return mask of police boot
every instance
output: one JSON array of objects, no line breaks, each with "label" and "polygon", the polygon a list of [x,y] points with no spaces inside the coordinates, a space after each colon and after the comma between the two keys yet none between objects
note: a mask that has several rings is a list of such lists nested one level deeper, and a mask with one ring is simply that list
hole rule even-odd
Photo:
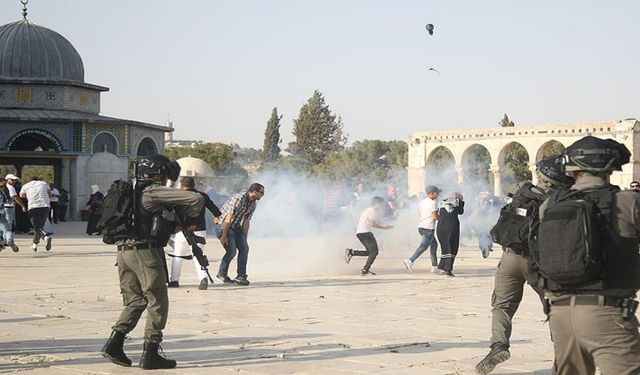
[{"label": "police boot", "polygon": [[481,375],[485,375],[491,373],[499,363],[502,363],[510,358],[510,353],[507,347],[503,345],[499,344],[494,344],[491,348],[490,352],[485,356],[485,358],[478,363],[475,368],[477,374]]},{"label": "police boot", "polygon": [[123,350],[123,346],[125,337],[125,334],[114,330],[109,338],[101,350],[102,355],[110,360],[114,363],[123,366],[131,366],[132,362],[126,355]]},{"label": "police boot", "polygon": [[158,353],[158,349],[162,350],[158,343],[144,343],[143,352],[140,361],[139,366],[145,369],[166,369],[175,368],[177,364],[175,360],[167,359],[164,355],[164,351],[162,356]]}]

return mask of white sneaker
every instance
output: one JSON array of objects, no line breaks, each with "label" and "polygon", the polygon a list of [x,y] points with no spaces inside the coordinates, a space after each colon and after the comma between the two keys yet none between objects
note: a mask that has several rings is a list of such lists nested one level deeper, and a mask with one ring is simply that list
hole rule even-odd
[{"label": "white sneaker", "polygon": [[353,256],[352,251],[351,249],[347,248],[344,253],[344,259],[345,263],[349,264]]},{"label": "white sneaker", "polygon": [[38,244],[34,243],[32,243],[31,248],[32,248],[34,252],[36,252],[38,247]]},{"label": "white sneaker", "polygon": [[405,267],[409,273],[412,273],[413,262],[409,259],[406,259],[402,261],[404,262]]},{"label": "white sneaker", "polygon": [[51,250],[51,246],[52,238],[51,236],[46,236],[44,237],[45,243],[45,248],[48,252],[49,251]]},{"label": "white sneaker", "polygon": [[441,269],[440,271],[437,266],[432,266],[431,268],[431,272],[434,273],[440,273]]}]

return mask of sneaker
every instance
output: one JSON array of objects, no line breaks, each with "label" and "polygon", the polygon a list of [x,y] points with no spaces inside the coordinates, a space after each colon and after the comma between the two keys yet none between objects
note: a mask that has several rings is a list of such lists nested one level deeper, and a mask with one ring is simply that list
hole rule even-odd
[{"label": "sneaker", "polygon": [[45,248],[48,252],[49,251],[51,250],[51,246],[52,238],[51,236],[45,236],[44,241],[45,239]]},{"label": "sneaker", "polygon": [[405,266],[405,267],[409,273],[412,273],[413,262],[409,259],[405,259],[403,262]]},{"label": "sneaker", "polygon": [[208,282],[207,278],[203,278],[200,283],[198,287],[199,290],[207,290],[208,288]]},{"label": "sneaker", "polygon": [[36,251],[37,253],[38,245],[39,244],[33,243],[32,243],[31,247],[35,253]]},{"label": "sneaker", "polygon": [[442,274],[448,276],[452,277],[456,276],[451,272],[453,271],[442,271]]},{"label": "sneaker", "polygon": [[179,282],[177,281],[169,281],[167,285],[170,288],[178,288],[179,286]]},{"label": "sneaker", "polygon": [[441,270],[436,266],[432,266],[431,269],[431,273],[440,273]]},{"label": "sneaker", "polygon": [[490,249],[488,248],[483,248],[482,247],[481,252],[483,258],[487,258],[489,255]]},{"label": "sneaker", "polygon": [[238,276],[233,281],[235,284],[243,286],[248,286],[250,283],[246,276],[242,277]]},{"label": "sneaker", "polygon": [[365,269],[361,270],[361,276],[371,275],[375,275],[377,274],[369,270],[363,270]]},{"label": "sneaker", "polygon": [[493,346],[488,354],[476,365],[475,369],[477,374],[481,375],[485,375],[491,373],[499,363],[502,363],[510,358],[510,353],[507,348],[502,345],[497,344]]},{"label": "sneaker", "polygon": [[17,252],[19,251],[19,247],[13,242],[11,242],[6,245],[10,246],[13,252]]},{"label": "sneaker", "polygon": [[353,256],[352,251],[352,249],[346,248],[344,252],[344,260],[346,264],[349,264]]},{"label": "sneaker", "polygon": [[234,280],[229,278],[228,276],[219,274],[215,277],[224,283],[234,283]]}]

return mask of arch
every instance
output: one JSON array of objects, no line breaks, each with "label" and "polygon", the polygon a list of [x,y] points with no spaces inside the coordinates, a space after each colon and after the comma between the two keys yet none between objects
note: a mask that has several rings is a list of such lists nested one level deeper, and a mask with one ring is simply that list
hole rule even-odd
[{"label": "arch", "polygon": [[517,184],[519,183],[532,180],[532,174],[529,166],[530,158],[529,153],[523,145],[516,141],[512,141],[503,146],[499,154],[498,162],[501,191],[504,192],[515,192]]},{"label": "arch", "polygon": [[92,141],[92,154],[100,152],[107,152],[116,155],[118,154],[119,146],[118,140],[113,133],[106,131],[102,131],[95,135]]},{"label": "arch", "polygon": [[141,143],[138,144],[136,156],[144,156],[153,155],[157,154],[158,150],[158,148],[155,142],[149,137],[144,137],[140,142]]},{"label": "arch", "polygon": [[430,185],[448,186],[455,185],[458,179],[455,159],[454,155],[450,149],[444,146],[439,146],[432,150],[426,160],[425,172],[425,186]]},{"label": "arch", "polygon": [[536,154],[536,163],[542,159],[547,156],[556,155],[564,151],[565,147],[562,143],[556,140],[549,140],[540,146]]},{"label": "arch", "polygon": [[13,135],[6,144],[6,149],[9,151],[23,151],[40,152],[44,151],[53,152],[59,152],[63,151],[62,143],[60,141],[53,133],[43,129],[32,128],[23,130]]},{"label": "arch", "polygon": [[475,183],[493,185],[493,179],[491,175],[491,155],[488,149],[482,145],[475,143],[466,148],[462,155],[461,164],[463,179],[464,183]]}]

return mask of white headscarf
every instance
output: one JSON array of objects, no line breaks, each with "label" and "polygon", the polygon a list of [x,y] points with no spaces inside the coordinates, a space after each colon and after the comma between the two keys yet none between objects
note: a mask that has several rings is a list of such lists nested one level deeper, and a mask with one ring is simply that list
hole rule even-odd
[{"label": "white headscarf", "polygon": [[99,192],[99,185],[91,185],[92,194],[97,194],[95,193]]},{"label": "white headscarf", "polygon": [[454,192],[449,195],[443,200],[439,202],[439,208],[443,208],[449,213],[453,212],[454,209],[459,206],[460,202],[461,200],[462,202],[462,196],[460,193]]}]

